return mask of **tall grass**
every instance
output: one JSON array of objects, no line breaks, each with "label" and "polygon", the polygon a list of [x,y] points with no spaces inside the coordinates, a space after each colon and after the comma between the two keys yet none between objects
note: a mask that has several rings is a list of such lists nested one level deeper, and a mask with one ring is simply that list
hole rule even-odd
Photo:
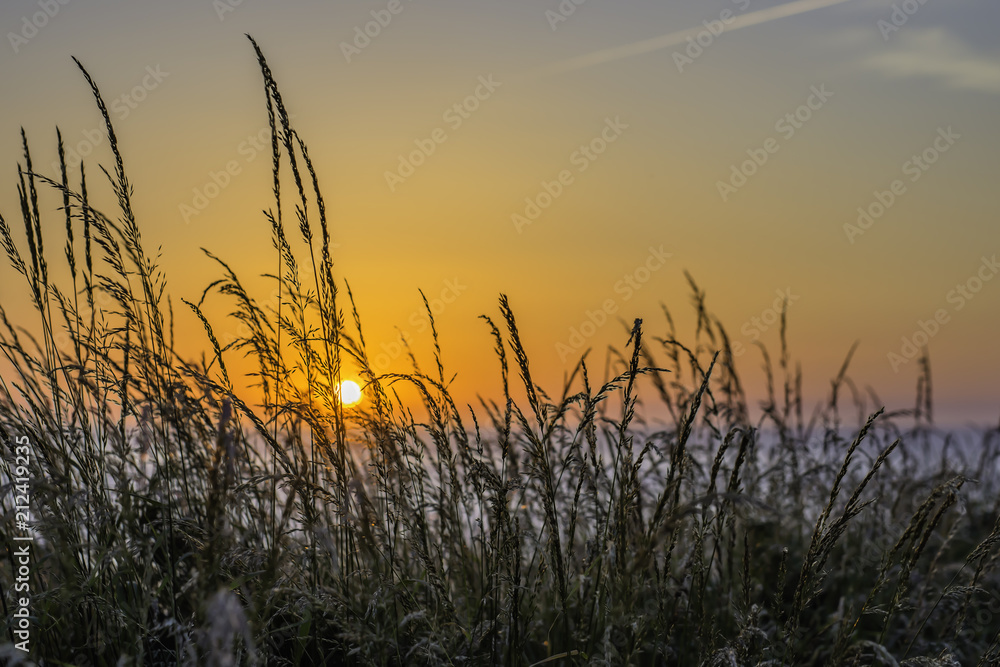
[{"label": "tall grass", "polygon": [[[0,239],[10,263],[29,288],[37,322],[11,322],[0,304],[0,347],[8,367],[0,381],[0,426],[4,451],[3,534],[16,534],[10,466],[16,437],[32,442],[34,658],[53,664],[662,665],[996,665],[1000,659],[1000,479],[998,430],[984,431],[973,456],[933,437],[929,362],[924,358],[916,408],[888,413],[850,384],[847,358],[826,402],[804,419],[800,369],[792,365],[782,316],[779,379],[763,347],[769,394],[758,410],[746,398],[724,328],[690,275],[697,326],[689,345],[679,341],[669,309],[659,330],[637,320],[622,332],[623,349],[611,348],[600,381],[584,354],[563,385],[549,392],[536,384],[511,303],[501,295],[497,314],[481,318],[497,361],[496,381],[476,407],[455,403],[429,306],[435,352],[428,373],[411,352],[412,373],[378,375],[371,369],[360,312],[348,283],[338,276],[319,179],[256,42],[272,139],[273,204],[265,213],[274,246],[275,307],[257,300],[223,258],[205,251],[221,274],[198,298],[182,301],[204,325],[205,354],[199,362],[181,358],[174,341],[174,312],[157,259],[145,252],[115,131],[95,81],[80,65],[105,120],[114,166],[102,170],[118,203],[113,216],[90,205],[86,170],[71,184],[59,136],[60,175],[36,173],[26,136],[18,185],[25,240],[0,216]],[[206,300],[223,298],[249,333],[224,347],[203,310]],[[360,408],[345,410],[333,392],[347,363],[362,370],[367,398]],[[44,243],[64,225],[67,284],[56,284]],[[253,391],[242,398],[226,366],[238,354],[254,362]],[[6,637],[10,637],[14,559],[8,548],[9,569],[0,570]],[[59,228],[40,219],[48,192],[61,203]],[[844,391],[850,391],[858,419],[853,428],[842,417]],[[671,416],[664,425],[646,422],[656,402]],[[1,649],[11,662],[23,657],[10,644]]]}]

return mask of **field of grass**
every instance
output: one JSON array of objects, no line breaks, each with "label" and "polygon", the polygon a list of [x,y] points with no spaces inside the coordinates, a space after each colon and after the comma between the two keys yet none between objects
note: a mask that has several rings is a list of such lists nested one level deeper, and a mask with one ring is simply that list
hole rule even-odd
[{"label": "field of grass", "polygon": [[[999,665],[1000,657],[1000,430],[983,431],[974,442],[949,438],[933,428],[929,362],[924,356],[914,409],[888,413],[854,388],[848,376],[849,354],[825,404],[812,411],[802,405],[801,374],[784,342],[774,365],[762,347],[770,395],[752,406],[743,390],[724,328],[706,309],[705,295],[689,277],[698,327],[686,340],[679,338],[668,308],[660,325],[637,321],[621,333],[622,348],[582,358],[563,387],[536,386],[511,305],[501,296],[497,312],[478,323],[495,339],[496,375],[478,406],[455,404],[439,347],[431,360],[412,359],[413,372],[376,376],[370,369],[359,305],[335,267],[324,201],[306,146],[294,129],[257,43],[273,148],[273,279],[283,297],[274,306],[262,304],[218,255],[219,278],[198,299],[169,299],[157,260],[144,248],[114,130],[95,83],[84,70],[105,119],[115,163],[101,175],[83,169],[78,183],[61,174],[36,173],[26,137],[19,185],[24,238],[0,218],[0,241],[38,311],[35,322],[11,322],[0,304],[0,437],[2,448],[0,511],[6,552],[0,574],[3,618],[0,653],[7,661],[57,665],[659,665],[729,667],[762,665]],[[30,657],[17,649],[16,493],[27,476],[35,541],[31,544]],[[174,345],[174,306],[189,309],[203,322],[206,353],[199,362],[181,358]],[[227,299],[247,335],[223,348],[201,306],[207,297]],[[367,399],[356,408],[343,407],[331,391],[347,366],[360,368]],[[252,394],[239,391],[225,364],[241,354],[257,367]],[[110,184],[119,204],[113,215],[90,207],[87,191]],[[61,199],[59,218],[41,220],[45,197]],[[65,225],[65,246],[54,251],[42,238]],[[65,285],[49,279],[56,260],[69,268]],[[18,470],[16,449],[28,442],[31,461]],[[671,416],[666,426],[646,418],[654,408]]]}]

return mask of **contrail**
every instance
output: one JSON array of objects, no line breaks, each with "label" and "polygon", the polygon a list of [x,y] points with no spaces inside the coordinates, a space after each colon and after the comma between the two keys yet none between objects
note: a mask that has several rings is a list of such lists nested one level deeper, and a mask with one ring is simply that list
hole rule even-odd
[{"label": "contrail", "polygon": [[[582,69],[683,44],[689,37],[693,37],[706,29],[702,24],[695,27],[624,45],[601,50],[584,55],[553,63],[531,73],[527,78],[536,79]],[[850,0],[799,0],[738,16],[724,27],[727,32],[848,2]]]}]

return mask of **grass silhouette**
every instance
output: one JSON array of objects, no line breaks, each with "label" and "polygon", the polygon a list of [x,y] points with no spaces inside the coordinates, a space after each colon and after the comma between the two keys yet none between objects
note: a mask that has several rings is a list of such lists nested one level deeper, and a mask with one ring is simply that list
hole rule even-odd
[{"label": "grass silhouette", "polygon": [[[804,419],[800,370],[792,368],[782,315],[779,374],[762,346],[769,390],[755,421],[738,375],[727,334],[690,275],[697,326],[691,345],[680,342],[668,309],[664,334],[652,337],[638,320],[621,334],[626,347],[610,350],[607,378],[595,382],[585,354],[554,394],[535,384],[511,304],[501,295],[497,317],[481,316],[493,340],[502,398],[460,407],[451,395],[431,308],[426,307],[435,344],[432,371],[424,374],[412,353],[413,372],[376,375],[371,369],[360,314],[348,283],[336,275],[324,199],[305,143],[294,129],[264,55],[251,39],[260,66],[271,135],[274,204],[266,212],[275,251],[272,278],[281,296],[272,307],[255,299],[223,258],[205,250],[222,275],[195,300],[182,301],[203,323],[207,350],[201,361],[184,360],[174,347],[173,306],[156,259],[145,252],[117,137],[96,83],[80,64],[105,121],[114,164],[105,174],[119,208],[112,217],[91,206],[83,164],[78,184],[69,182],[60,135],[60,175],[36,173],[26,136],[18,186],[25,243],[0,216],[0,239],[11,265],[27,283],[40,326],[13,324],[0,304],[0,349],[9,369],[0,380],[3,535],[19,534],[13,502],[15,442],[29,440],[34,541],[30,580],[33,656],[54,664],[481,665],[1000,665],[1000,482],[998,429],[984,431],[975,454],[933,436],[929,361],[924,356],[915,409],[891,412],[869,407],[846,375],[851,354],[832,383],[830,400]],[[43,186],[62,201],[68,285],[51,280],[39,203]],[[245,335],[223,346],[202,309],[209,294],[226,298]],[[15,563],[8,539],[8,569],[0,569],[7,659],[25,658],[14,646]],[[329,388],[339,387],[345,362],[360,368],[367,399],[348,411]],[[254,362],[254,400],[241,396],[225,363],[236,354]],[[646,400],[661,403],[673,423],[657,429],[642,417]],[[859,422],[852,428],[841,417],[842,393],[852,391]],[[418,407],[402,400],[402,387],[420,397]]]}]

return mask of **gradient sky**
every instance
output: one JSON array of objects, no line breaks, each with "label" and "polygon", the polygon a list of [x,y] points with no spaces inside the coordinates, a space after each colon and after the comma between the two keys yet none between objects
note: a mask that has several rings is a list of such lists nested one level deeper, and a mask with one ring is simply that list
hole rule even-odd
[{"label": "gradient sky", "polygon": [[[660,301],[675,313],[683,340],[693,332],[685,270],[707,291],[709,307],[746,351],[737,361],[755,398],[763,390],[754,336],[776,353],[777,327],[761,327],[778,293],[792,292],[789,335],[793,357],[802,360],[809,399],[822,398],[853,340],[862,340],[850,373],[859,386],[872,385],[892,410],[913,404],[916,363],[891,363],[925,321],[941,318],[930,346],[939,422],[995,422],[1000,411],[1000,280],[990,259],[1000,253],[996,188],[1000,108],[1000,7],[994,0],[896,0],[873,0],[775,2],[759,0],[666,3],[641,0],[448,1],[152,0],[5,0],[0,6],[1,45],[0,212],[18,228],[16,184],[20,126],[26,128],[37,164],[52,165],[57,124],[71,146],[86,143],[101,121],[71,54],[92,72],[113,111],[146,244],[161,247],[171,295],[192,299],[219,273],[198,248],[215,251],[249,279],[273,266],[268,224],[259,211],[271,204],[269,162],[251,140],[267,123],[259,72],[244,32],[260,42],[319,171],[334,224],[336,266],[355,291],[373,357],[391,348],[396,326],[412,334],[422,354],[430,349],[417,287],[432,299],[448,290],[460,292],[438,317],[446,366],[459,374],[454,388],[464,401],[499,390],[489,331],[475,316],[495,313],[498,293],[509,294],[539,382],[553,390],[580,351],[560,360],[572,330],[609,302],[615,313],[585,342],[598,348],[627,339],[617,318],[644,317],[649,335],[665,332]],[[0,268],[0,299],[13,314],[30,318],[22,286],[7,266]],[[434,137],[445,138],[411,175],[399,179],[400,160]],[[207,202],[196,198],[229,163],[239,172]],[[223,319],[229,305],[217,298],[207,310],[222,338],[235,327]],[[529,224],[523,224],[546,182],[557,197]],[[183,315],[191,353],[205,345],[199,324]],[[859,207],[876,212],[891,196],[894,201],[866,229],[856,228]],[[374,17],[392,17],[367,44],[355,38]],[[109,163],[103,136],[89,159]],[[447,111],[479,92],[472,112]],[[62,248],[61,230],[52,226],[49,248]],[[252,279],[264,300],[270,287]]]}]

